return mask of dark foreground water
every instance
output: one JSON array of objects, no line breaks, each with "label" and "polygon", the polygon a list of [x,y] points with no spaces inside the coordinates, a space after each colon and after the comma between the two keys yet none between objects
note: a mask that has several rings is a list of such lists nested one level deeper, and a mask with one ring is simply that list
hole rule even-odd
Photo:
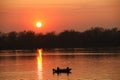
[{"label": "dark foreground water", "polygon": [[[65,52],[53,51],[55,52],[43,51],[39,50],[39,51],[32,52],[28,51],[1,51],[0,54],[0,80],[120,80],[120,57],[119,53],[112,55],[115,53],[90,53],[72,52],[73,51]],[[72,67],[71,74],[68,74],[70,75],[64,73],[62,74],[53,74],[52,69],[57,67],[57,66],[61,68],[66,68],[68,65],[71,69]]]}]

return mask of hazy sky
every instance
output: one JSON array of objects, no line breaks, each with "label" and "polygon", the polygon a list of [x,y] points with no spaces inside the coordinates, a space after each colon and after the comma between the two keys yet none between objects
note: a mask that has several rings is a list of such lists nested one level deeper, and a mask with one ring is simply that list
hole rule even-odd
[{"label": "hazy sky", "polygon": [[[4,32],[15,31],[32,30],[38,32],[48,32],[53,31],[57,32],[62,31],[68,29],[73,29],[81,31],[83,31],[90,28],[90,27],[101,26],[108,28],[118,26],[116,27],[120,27],[120,0],[1,0],[0,3],[0,31]],[[37,28],[36,28],[35,24],[37,21],[41,21],[43,23],[43,27],[39,29]]]}]

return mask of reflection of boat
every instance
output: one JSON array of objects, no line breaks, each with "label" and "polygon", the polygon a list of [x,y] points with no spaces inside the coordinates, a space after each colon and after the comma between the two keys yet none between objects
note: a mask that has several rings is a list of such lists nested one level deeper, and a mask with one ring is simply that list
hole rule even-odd
[{"label": "reflection of boat", "polygon": [[53,73],[59,73],[57,74],[62,73],[71,73],[70,70],[71,72],[71,68],[68,67],[64,69],[60,69],[58,66],[57,69],[54,69],[53,67]]}]

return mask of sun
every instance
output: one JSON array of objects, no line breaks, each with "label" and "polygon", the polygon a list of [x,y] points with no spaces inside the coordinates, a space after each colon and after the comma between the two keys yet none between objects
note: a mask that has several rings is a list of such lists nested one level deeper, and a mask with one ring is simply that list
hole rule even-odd
[{"label": "sun", "polygon": [[40,22],[36,22],[36,27],[38,28],[42,27],[42,23]]}]

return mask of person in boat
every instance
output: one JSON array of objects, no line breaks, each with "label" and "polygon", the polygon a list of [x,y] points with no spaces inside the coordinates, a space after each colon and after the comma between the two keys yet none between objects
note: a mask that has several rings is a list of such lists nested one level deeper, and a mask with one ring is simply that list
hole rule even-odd
[{"label": "person in boat", "polygon": [[67,71],[68,70],[71,68],[67,67]]},{"label": "person in boat", "polygon": [[59,69],[61,68],[57,67],[57,71],[61,70]]}]

